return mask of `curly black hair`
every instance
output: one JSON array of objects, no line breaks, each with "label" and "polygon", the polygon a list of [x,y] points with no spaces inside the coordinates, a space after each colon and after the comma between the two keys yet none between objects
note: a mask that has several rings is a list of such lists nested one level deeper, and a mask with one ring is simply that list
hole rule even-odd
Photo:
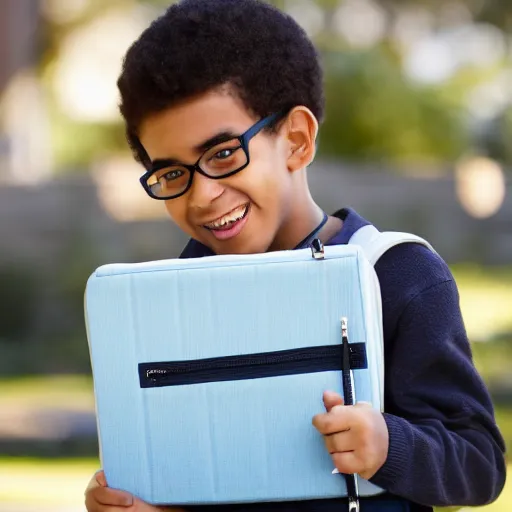
[{"label": "curly black hair", "polygon": [[318,53],[302,28],[289,16],[261,0],[181,0],[168,8],[164,15],[154,21],[128,50],[118,82],[121,98],[120,111],[125,121],[127,138],[136,159],[146,167],[151,163],[138,138],[138,127],[147,116],[164,110],[193,96],[224,85],[232,86],[248,110],[259,118],[299,105],[307,106],[321,123],[323,119],[324,111],[323,76]]}]

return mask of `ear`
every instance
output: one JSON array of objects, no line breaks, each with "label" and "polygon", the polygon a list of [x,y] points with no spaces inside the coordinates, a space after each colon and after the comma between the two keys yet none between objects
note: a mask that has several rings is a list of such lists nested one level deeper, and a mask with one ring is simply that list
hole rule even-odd
[{"label": "ear", "polygon": [[291,110],[282,126],[283,134],[286,139],[287,145],[287,167],[290,172],[294,172],[306,168],[314,160],[316,149],[316,140],[318,132],[318,122],[313,114],[307,107],[302,106],[298,106]]}]

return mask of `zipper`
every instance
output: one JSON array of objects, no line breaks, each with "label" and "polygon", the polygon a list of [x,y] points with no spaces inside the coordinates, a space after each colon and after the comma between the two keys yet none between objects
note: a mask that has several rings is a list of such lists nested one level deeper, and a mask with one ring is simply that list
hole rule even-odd
[{"label": "zipper", "polygon": [[341,345],[333,345],[303,348],[271,352],[185,361],[141,363],[138,366],[140,384],[141,388],[190,385],[202,383],[254,379],[342,370],[344,366],[354,370],[367,368],[366,348],[365,343],[350,343],[346,348]]}]

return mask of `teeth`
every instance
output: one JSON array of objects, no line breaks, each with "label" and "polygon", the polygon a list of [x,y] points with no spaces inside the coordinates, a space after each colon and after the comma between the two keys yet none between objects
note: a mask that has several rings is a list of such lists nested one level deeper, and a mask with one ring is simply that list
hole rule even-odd
[{"label": "teeth", "polygon": [[244,205],[231,212],[219,219],[211,223],[206,225],[206,227],[211,228],[220,228],[224,226],[229,223],[235,222],[241,219],[245,214],[247,210],[248,206]]}]

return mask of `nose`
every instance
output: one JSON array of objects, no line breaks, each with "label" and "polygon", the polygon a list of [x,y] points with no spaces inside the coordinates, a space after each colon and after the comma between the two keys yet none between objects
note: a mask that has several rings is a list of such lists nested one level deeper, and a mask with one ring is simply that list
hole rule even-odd
[{"label": "nose", "polygon": [[214,201],[224,193],[226,187],[220,182],[222,181],[209,178],[197,172],[196,172],[193,177],[192,185],[189,191],[189,207],[193,209],[202,210],[209,208]]}]

